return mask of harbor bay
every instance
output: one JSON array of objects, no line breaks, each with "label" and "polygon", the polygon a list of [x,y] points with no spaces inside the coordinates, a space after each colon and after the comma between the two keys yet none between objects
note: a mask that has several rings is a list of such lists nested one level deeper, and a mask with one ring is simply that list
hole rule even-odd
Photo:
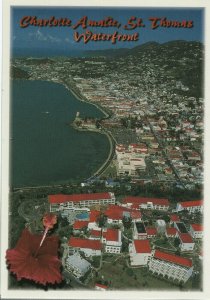
[{"label": "harbor bay", "polygon": [[108,156],[110,145],[107,136],[93,132],[79,132],[69,125],[74,119],[78,111],[82,117],[102,118],[105,115],[96,107],[92,105],[78,100],[73,93],[60,84],[42,81],[14,80],[11,83],[10,146],[10,181],[12,187],[32,186],[54,184],[59,184],[77,181],[86,179],[99,169]]}]

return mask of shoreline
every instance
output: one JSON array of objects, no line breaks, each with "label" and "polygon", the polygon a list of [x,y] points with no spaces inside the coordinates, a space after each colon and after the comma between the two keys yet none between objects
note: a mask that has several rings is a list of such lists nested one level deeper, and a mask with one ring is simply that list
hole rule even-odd
[{"label": "shoreline", "polygon": [[102,107],[95,103],[89,102],[91,101],[85,100],[86,99],[82,98],[82,95],[79,95],[76,90],[72,87],[70,85],[69,87],[67,83],[63,82],[58,82],[64,85],[77,99],[78,100],[82,102],[84,102],[94,106],[98,109],[104,114],[106,118],[108,118],[111,116],[105,111],[104,111]]}]

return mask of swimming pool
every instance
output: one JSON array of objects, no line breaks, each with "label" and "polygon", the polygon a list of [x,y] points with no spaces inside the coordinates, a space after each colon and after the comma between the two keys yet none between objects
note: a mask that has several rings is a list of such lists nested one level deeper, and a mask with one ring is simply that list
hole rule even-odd
[{"label": "swimming pool", "polygon": [[85,212],[77,214],[75,218],[78,220],[82,220],[89,219],[89,214],[90,213]]}]

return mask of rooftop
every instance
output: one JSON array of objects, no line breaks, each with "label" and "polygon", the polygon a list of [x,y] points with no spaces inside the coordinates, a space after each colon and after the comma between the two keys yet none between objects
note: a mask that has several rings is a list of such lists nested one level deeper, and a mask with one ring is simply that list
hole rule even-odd
[{"label": "rooftop", "polygon": [[103,235],[104,238],[108,241],[116,241],[116,243],[119,239],[119,231],[118,229],[114,229],[108,228],[106,232],[105,230],[102,235]]},{"label": "rooftop", "polygon": [[177,229],[172,227],[171,228],[167,228],[166,231],[167,234],[170,235],[176,235],[177,231]]},{"label": "rooftop", "polygon": [[180,241],[181,239],[182,243],[193,243],[193,240],[190,234],[188,233],[179,233]]},{"label": "rooftop", "polygon": [[203,231],[203,225],[201,224],[191,224],[191,228],[192,227],[194,231]]},{"label": "rooftop", "polygon": [[167,253],[157,250],[155,250],[154,258],[170,262],[176,264],[181,265],[188,268],[192,267],[192,260],[190,259],[179,256],[172,254]]},{"label": "rooftop", "polygon": [[182,205],[182,207],[189,207],[198,206],[202,206],[203,204],[203,200],[195,200],[191,201],[180,202],[178,203]]},{"label": "rooftop", "polygon": [[164,205],[169,206],[169,202],[168,199],[162,198],[151,198],[141,197],[129,196],[125,198],[124,198],[123,202],[124,204],[128,203],[137,204],[145,204],[143,203],[147,204],[148,202],[152,202],[153,204],[160,205]]},{"label": "rooftop", "polygon": [[63,203],[72,201],[73,202],[77,202],[89,200],[94,200],[107,199],[111,199],[111,197],[110,193],[106,192],[108,193],[95,193],[83,194],[79,194],[65,195],[63,194],[49,195],[48,198],[49,203]]},{"label": "rooftop", "polygon": [[68,243],[69,246],[71,247],[82,248],[86,248],[94,250],[101,250],[102,248],[102,246],[99,240],[83,239],[81,238],[71,237]]},{"label": "rooftop", "polygon": [[81,270],[82,271],[86,271],[91,265],[90,263],[83,258],[81,257],[79,253],[75,253],[72,255],[68,256],[67,261],[68,263],[77,268]]},{"label": "rooftop", "polygon": [[76,220],[73,226],[73,229],[78,230],[76,229],[81,229],[88,226],[89,221],[84,221]]},{"label": "rooftop", "polygon": [[134,240],[134,244],[136,252],[137,253],[151,253],[151,250],[149,240],[145,239],[147,240]]}]

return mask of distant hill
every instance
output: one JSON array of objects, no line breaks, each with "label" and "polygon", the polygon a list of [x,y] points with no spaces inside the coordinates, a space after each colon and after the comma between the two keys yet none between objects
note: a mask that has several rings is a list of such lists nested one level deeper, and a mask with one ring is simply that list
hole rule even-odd
[{"label": "distant hill", "polygon": [[48,58],[28,58],[25,60],[25,64],[29,65],[31,64],[35,65],[34,64],[38,65],[45,64],[53,64],[54,62],[54,61]]},{"label": "distant hill", "polygon": [[[195,41],[176,40],[174,41],[170,41],[166,43],[160,44],[156,42],[149,42],[135,47],[131,49],[123,49],[92,51],[88,51],[90,56],[101,56],[110,57],[110,61],[113,56],[116,62],[120,59],[132,59],[135,65],[142,64],[145,62],[153,65],[157,68],[164,69],[165,78],[170,77],[181,82],[189,88],[189,91],[174,90],[175,93],[181,93],[190,96],[195,96],[200,97],[203,93],[203,85],[204,77],[203,79],[204,68],[203,64],[204,58],[204,46],[202,43]],[[161,82],[165,81],[162,77]]]},{"label": "distant hill", "polygon": [[84,51],[84,55],[87,56],[102,56],[109,57],[123,55],[129,53],[130,49],[126,48],[120,48],[118,49],[114,49],[98,50],[92,50]]},{"label": "distant hill", "polygon": [[12,66],[10,71],[10,75],[12,79],[28,79],[30,77],[28,73],[25,71],[19,68]]}]

